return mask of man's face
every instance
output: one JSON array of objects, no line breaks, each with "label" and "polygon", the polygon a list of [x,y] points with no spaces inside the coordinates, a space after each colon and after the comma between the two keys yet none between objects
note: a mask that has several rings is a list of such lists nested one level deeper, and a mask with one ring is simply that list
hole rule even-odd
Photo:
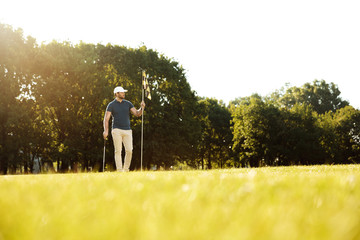
[{"label": "man's face", "polygon": [[125,92],[117,92],[116,95],[118,98],[123,99],[125,98]]}]

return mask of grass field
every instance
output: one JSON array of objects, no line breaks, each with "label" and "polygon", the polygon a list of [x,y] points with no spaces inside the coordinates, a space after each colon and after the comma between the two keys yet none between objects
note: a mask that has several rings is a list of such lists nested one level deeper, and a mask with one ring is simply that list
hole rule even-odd
[{"label": "grass field", "polygon": [[207,239],[305,239],[360,239],[360,165],[289,167],[200,171],[107,173],[61,174],[13,176],[0,176],[0,239],[146,239]]}]

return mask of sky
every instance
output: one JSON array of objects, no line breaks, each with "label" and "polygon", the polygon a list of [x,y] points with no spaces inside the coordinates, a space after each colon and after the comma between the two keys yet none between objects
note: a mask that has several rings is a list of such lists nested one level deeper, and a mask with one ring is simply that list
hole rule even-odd
[{"label": "sky", "polygon": [[186,77],[192,89],[201,97],[213,97],[226,103],[239,97],[245,97],[255,93],[265,96],[287,85],[299,87],[316,79],[335,83],[341,91],[340,97],[356,108],[360,109],[360,3],[356,0],[186,0],[179,1],[169,0],[9,0],[1,0],[0,23],[10,24],[15,29],[22,28],[25,36],[29,35],[35,38],[39,44],[55,41],[69,41],[74,44],[80,42],[120,45],[135,48],[144,45],[180,63],[186,71]]}]

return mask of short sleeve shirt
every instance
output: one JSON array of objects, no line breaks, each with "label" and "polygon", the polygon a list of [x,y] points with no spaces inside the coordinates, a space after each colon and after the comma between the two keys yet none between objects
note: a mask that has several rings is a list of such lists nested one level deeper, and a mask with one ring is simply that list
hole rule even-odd
[{"label": "short sleeve shirt", "polygon": [[134,107],[132,103],[131,102],[124,99],[120,102],[115,99],[113,101],[108,104],[106,111],[107,111],[111,112],[112,118],[112,129],[118,128],[119,129],[128,130],[132,129],[130,127],[130,109]]}]

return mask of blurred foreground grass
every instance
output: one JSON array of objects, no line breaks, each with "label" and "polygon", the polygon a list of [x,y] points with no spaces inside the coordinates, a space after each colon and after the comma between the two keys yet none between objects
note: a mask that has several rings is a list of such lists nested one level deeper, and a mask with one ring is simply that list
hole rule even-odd
[{"label": "blurred foreground grass", "polygon": [[7,176],[0,176],[0,239],[151,239],[301,239],[360,239],[360,165],[342,165],[337,166],[284,167],[270,168],[217,170],[207,171],[104,173]]}]

